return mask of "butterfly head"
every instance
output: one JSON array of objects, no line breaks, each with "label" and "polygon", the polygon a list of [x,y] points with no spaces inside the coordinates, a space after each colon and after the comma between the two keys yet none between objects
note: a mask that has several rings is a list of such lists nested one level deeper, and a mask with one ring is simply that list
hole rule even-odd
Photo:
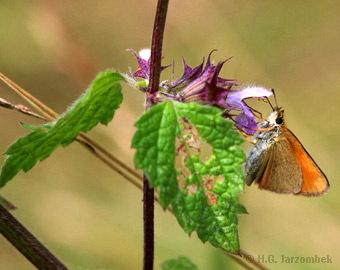
[{"label": "butterfly head", "polygon": [[284,113],[284,109],[283,111],[281,107],[279,108],[275,108],[273,112],[268,116],[267,121],[269,124],[269,126],[283,126],[285,124]]}]

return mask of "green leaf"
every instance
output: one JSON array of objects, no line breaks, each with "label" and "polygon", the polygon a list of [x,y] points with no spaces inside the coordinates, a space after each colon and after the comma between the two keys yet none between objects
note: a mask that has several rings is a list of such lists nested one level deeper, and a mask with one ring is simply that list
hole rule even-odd
[{"label": "green leaf", "polygon": [[[201,106],[194,103],[180,103],[167,101],[152,108],[143,115],[136,123],[138,129],[133,139],[132,146],[137,149],[135,160],[136,167],[144,169],[147,176],[153,186],[159,188],[159,197],[164,208],[170,203],[179,223],[186,232],[190,234],[196,230],[199,237],[203,242],[208,241],[215,246],[233,253],[239,253],[239,246],[237,226],[238,221],[237,214],[246,213],[245,209],[239,202],[238,195],[243,189],[244,183],[242,170],[240,165],[245,161],[245,156],[239,145],[243,142],[243,138],[238,131],[234,130],[232,122],[221,117],[221,111],[215,107]],[[201,155],[196,146],[201,144],[199,140],[204,141],[212,148],[212,154],[206,162],[201,161]],[[182,169],[175,168],[176,153],[180,150],[185,153],[183,158]],[[179,187],[177,175],[182,175],[186,182]],[[178,142],[177,148],[175,145],[176,137]],[[193,131],[197,129],[198,135]]]},{"label": "green leaf", "polygon": [[121,91],[122,88],[121,83],[124,79],[120,74],[112,71],[107,71],[99,74],[93,82],[87,92],[77,101],[71,106],[67,112],[53,123],[35,128],[29,125],[24,125],[25,128],[34,129],[34,131],[20,138],[9,147],[5,153],[8,157],[2,168],[0,178],[0,187],[2,187],[10,180],[21,170],[27,172],[35,165],[37,161],[41,161],[48,157],[60,144],[64,147],[70,144],[77,136],[79,132],[87,132],[99,123],[107,125],[112,119],[116,109],[118,109],[123,99]]},{"label": "green leaf", "polygon": [[[200,154],[192,156],[188,155],[185,165],[191,171],[191,176],[187,178],[186,186],[178,195],[177,199],[172,204],[174,212],[178,219],[184,230],[190,233],[195,229],[199,237],[203,242],[208,241],[215,246],[220,247],[227,251],[234,253],[239,253],[239,246],[237,226],[238,221],[237,215],[244,212],[244,207],[239,204],[238,193],[242,191],[244,183],[242,170],[240,166],[245,160],[245,156],[242,150],[237,146],[243,142],[242,136],[236,131],[232,129],[232,123],[228,120],[221,118],[219,109],[213,107],[203,106],[199,106],[193,103],[188,104],[176,103],[177,112],[179,117],[185,117],[189,122],[195,126],[201,139],[207,142],[212,148],[212,154],[209,160],[205,162],[200,161]],[[210,191],[203,182],[204,179],[215,181],[213,188]],[[197,186],[197,192],[189,192],[191,184]],[[212,201],[207,200],[209,195]]]},{"label": "green leaf", "polygon": [[173,259],[166,261],[162,264],[162,270],[198,270],[198,267],[189,260],[188,258],[183,256],[179,256],[178,259]]},{"label": "green leaf", "polygon": [[175,166],[175,153],[176,149],[175,144],[175,140],[178,132],[177,127],[177,120],[175,111],[171,102],[165,102],[153,107],[142,115],[138,120],[135,125],[138,129],[132,140],[132,147],[137,149],[134,159],[135,164],[137,168],[144,169],[146,175],[153,187],[159,186],[160,202],[166,208],[179,191],[177,181]]}]

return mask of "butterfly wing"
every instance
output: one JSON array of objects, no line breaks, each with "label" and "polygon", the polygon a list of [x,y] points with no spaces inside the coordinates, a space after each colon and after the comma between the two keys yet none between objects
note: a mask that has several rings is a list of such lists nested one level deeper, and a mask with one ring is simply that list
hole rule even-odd
[{"label": "butterfly wing", "polygon": [[294,149],[289,139],[290,134],[282,133],[271,146],[268,153],[269,157],[268,162],[264,171],[258,182],[259,188],[268,190],[279,193],[293,193],[295,194],[300,192],[303,183],[302,172],[299,163],[297,159],[292,152]]},{"label": "butterfly wing", "polygon": [[303,183],[300,192],[295,195],[312,196],[319,196],[327,192],[330,186],[326,176],[324,174],[308,153],[303,146],[291,131],[287,129],[286,133],[286,137],[290,144],[293,149],[296,158],[298,162],[301,169],[303,179]]}]

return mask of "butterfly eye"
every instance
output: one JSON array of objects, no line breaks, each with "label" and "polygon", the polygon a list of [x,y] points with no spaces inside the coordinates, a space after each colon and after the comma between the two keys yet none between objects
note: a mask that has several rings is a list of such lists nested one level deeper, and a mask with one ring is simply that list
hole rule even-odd
[{"label": "butterfly eye", "polygon": [[276,124],[280,125],[283,124],[283,117],[279,117],[277,118],[276,118],[275,122],[276,120]]}]

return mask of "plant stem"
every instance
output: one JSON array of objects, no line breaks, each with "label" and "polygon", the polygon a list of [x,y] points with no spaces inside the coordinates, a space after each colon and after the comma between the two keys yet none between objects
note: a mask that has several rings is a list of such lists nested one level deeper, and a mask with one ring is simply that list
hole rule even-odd
[{"label": "plant stem", "polygon": [[151,48],[150,71],[150,83],[148,91],[150,93],[154,93],[158,91],[160,79],[161,68],[162,48],[164,31],[167,12],[168,4],[169,0],[158,0],[157,8],[154,25]]},{"label": "plant stem", "polygon": [[149,181],[145,175],[143,177],[143,211],[144,239],[144,243],[143,247],[144,251],[143,264],[143,270],[153,270],[154,252],[154,189],[149,186]]},{"label": "plant stem", "polygon": [[48,250],[18,221],[2,206],[0,204],[0,231],[4,236],[9,241],[15,246],[17,250],[21,252],[37,269],[52,270],[67,270],[66,266],[65,266]]},{"label": "plant stem", "polygon": [[[162,48],[164,31],[167,12],[169,0],[158,0],[158,1],[153,30],[151,48],[150,71],[149,85],[146,96],[146,110],[150,109],[154,105],[153,100],[148,95],[158,91],[160,79],[161,67]],[[143,204],[144,244],[143,270],[153,270],[154,252],[154,189],[150,187],[149,181],[144,172],[143,179]]]}]

